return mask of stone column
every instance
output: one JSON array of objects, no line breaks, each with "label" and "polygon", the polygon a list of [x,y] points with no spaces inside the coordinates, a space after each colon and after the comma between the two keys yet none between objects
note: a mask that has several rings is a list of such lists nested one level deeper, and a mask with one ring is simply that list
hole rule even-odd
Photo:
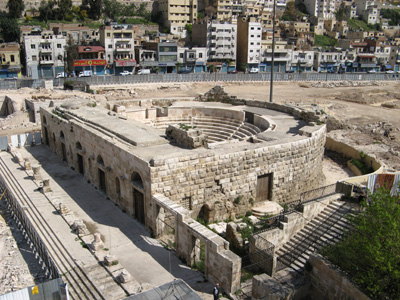
[{"label": "stone column", "polygon": [[32,170],[32,167],[30,162],[29,159],[25,159],[24,166],[25,170]]},{"label": "stone column", "polygon": [[41,180],[40,170],[40,166],[36,165],[34,166],[32,166],[33,174],[33,179],[36,180]]},{"label": "stone column", "polygon": [[50,180],[49,178],[45,178],[44,180],[43,178],[43,190],[42,188],[43,193],[52,192],[52,190],[50,186]]},{"label": "stone column", "polygon": [[94,241],[92,243],[92,247],[94,251],[100,250],[104,248],[104,243],[102,242],[100,233],[95,233],[94,236]]}]

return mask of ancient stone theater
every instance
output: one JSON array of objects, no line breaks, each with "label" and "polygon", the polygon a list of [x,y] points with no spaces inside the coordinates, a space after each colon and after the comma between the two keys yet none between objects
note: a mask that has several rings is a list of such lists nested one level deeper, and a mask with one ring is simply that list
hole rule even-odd
[{"label": "ancient stone theater", "polygon": [[[104,106],[92,102],[70,101],[40,109],[44,142],[72,168],[79,172],[94,186],[105,193],[107,197],[157,236],[169,225],[173,227],[177,252],[189,264],[197,258],[194,250],[197,240],[208,243],[206,247],[206,277],[220,281],[226,291],[236,291],[240,286],[240,281],[235,272],[240,273],[240,258],[230,251],[225,240],[194,221],[199,218],[208,222],[235,218],[268,202],[284,203],[296,199],[301,192],[318,187],[323,179],[322,164],[327,127],[318,122],[318,110],[258,101],[239,99],[227,95],[219,85],[205,94],[193,99],[167,99],[125,100],[109,102]],[[218,262],[218,268],[211,267]]]}]

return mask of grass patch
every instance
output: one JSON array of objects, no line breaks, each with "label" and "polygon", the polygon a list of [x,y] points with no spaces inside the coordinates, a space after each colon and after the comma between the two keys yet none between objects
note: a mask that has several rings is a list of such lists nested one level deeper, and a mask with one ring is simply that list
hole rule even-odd
[{"label": "grass patch", "polygon": [[377,27],[370,25],[361,20],[355,19],[349,19],[348,21],[348,25],[349,29],[357,30],[370,31],[376,31],[377,29]]},{"label": "grass patch", "polygon": [[374,170],[373,171],[372,167],[368,167],[363,161],[356,159],[352,159],[351,162],[354,165],[363,173],[361,174],[368,174],[373,172]]},{"label": "grass patch", "polygon": [[335,39],[327,36],[321,35],[315,35],[315,46],[319,46],[326,47],[336,46],[338,45],[338,41]]}]

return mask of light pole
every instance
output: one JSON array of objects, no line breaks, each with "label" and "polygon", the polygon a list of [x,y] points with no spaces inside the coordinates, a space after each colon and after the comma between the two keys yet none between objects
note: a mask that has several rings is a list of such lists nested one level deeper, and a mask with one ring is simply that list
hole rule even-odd
[{"label": "light pole", "polygon": [[273,26],[272,45],[272,52],[271,67],[271,71],[270,90],[270,97],[269,101],[272,102],[273,96],[273,88],[274,62],[275,35],[275,14],[276,0],[274,0],[273,3]]}]

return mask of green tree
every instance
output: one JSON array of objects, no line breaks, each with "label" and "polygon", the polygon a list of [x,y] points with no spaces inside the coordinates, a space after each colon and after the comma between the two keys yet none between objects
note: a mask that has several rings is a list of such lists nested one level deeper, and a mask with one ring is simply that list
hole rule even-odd
[{"label": "green tree", "polygon": [[186,24],[185,27],[186,30],[188,35],[191,37],[192,35],[192,24]]},{"label": "green tree", "polygon": [[58,14],[58,18],[62,20],[65,20],[67,16],[71,14],[72,10],[72,0],[59,0],[58,3],[59,12]]},{"label": "green tree", "polygon": [[0,32],[5,42],[19,42],[20,38],[20,30],[19,25],[17,19],[11,18],[9,18],[5,16],[1,16],[0,19]]},{"label": "green tree", "polygon": [[339,22],[340,21],[346,20],[345,10],[345,6],[344,3],[341,3],[340,7],[339,8],[335,13],[336,18]]},{"label": "green tree", "polygon": [[400,245],[400,200],[399,196],[391,196],[389,190],[383,188],[377,190],[374,194],[370,195],[370,200],[363,203],[364,210],[350,220],[354,227],[345,237],[343,241],[336,245],[322,250],[322,254],[327,256],[330,260],[351,276],[353,280],[369,293],[375,299],[400,299],[400,257],[399,253]]},{"label": "green tree", "polygon": [[81,11],[82,9],[86,10],[89,17],[90,18],[94,20],[98,20],[101,16],[103,11],[103,0],[83,0],[82,2]]},{"label": "green tree", "polygon": [[67,42],[66,51],[67,58],[66,63],[66,72],[70,74],[71,73],[74,71],[73,61],[79,58],[79,54],[78,45],[75,44],[72,37],[70,36]]},{"label": "green tree", "polygon": [[296,21],[297,19],[297,12],[295,6],[295,2],[293,1],[286,3],[286,8],[283,14],[282,19],[286,21]]},{"label": "green tree", "polygon": [[8,14],[10,18],[20,18],[25,7],[23,0],[8,0],[7,5],[8,10]]},{"label": "green tree", "polygon": [[125,7],[115,0],[105,0],[104,3],[104,12],[105,16],[113,20],[116,20],[121,14],[121,13],[125,12]]},{"label": "green tree", "polygon": [[52,0],[47,1],[43,0],[42,0],[39,9],[39,19],[46,22],[49,20],[53,20],[55,19],[54,12],[55,12],[54,8],[55,6],[55,2]]}]

